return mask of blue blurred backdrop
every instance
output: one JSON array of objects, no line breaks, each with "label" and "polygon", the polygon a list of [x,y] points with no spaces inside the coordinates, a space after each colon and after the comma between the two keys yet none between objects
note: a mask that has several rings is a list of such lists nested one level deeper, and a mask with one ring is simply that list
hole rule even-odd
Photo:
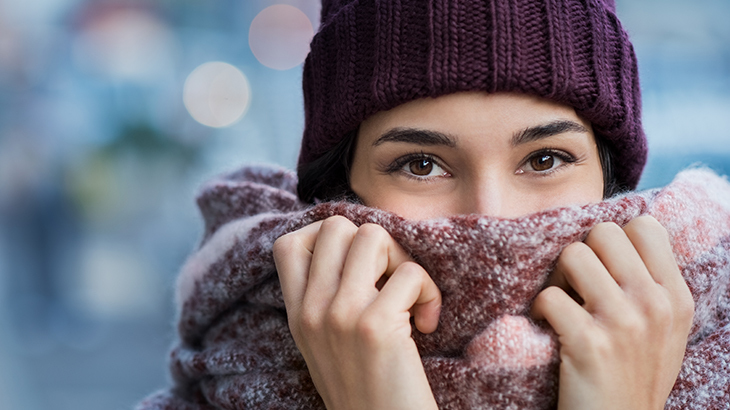
[{"label": "blue blurred backdrop", "polygon": [[[319,0],[0,0],[0,409],[128,409],[150,392],[167,385],[166,353],[174,335],[172,291],[177,270],[197,242],[202,228],[193,199],[197,186],[211,176],[248,162],[271,162],[294,167],[303,123],[300,86],[302,61],[318,18]],[[652,153],[641,188],[666,185],[679,170],[699,161],[726,175],[730,172],[730,10],[728,0],[617,0],[619,14],[632,37],[639,59],[644,97],[644,119]]]}]

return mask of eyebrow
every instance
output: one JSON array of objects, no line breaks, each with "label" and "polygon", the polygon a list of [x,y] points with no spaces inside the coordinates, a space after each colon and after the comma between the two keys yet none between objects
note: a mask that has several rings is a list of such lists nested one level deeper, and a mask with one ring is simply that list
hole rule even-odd
[{"label": "eyebrow", "polygon": [[373,146],[377,146],[387,142],[397,142],[408,143],[426,146],[440,145],[450,147],[456,147],[456,139],[447,134],[436,131],[413,128],[405,128],[397,127],[386,132],[373,143]]},{"label": "eyebrow", "polygon": [[545,124],[529,127],[513,135],[511,143],[513,147],[526,143],[539,140],[556,135],[570,132],[583,133],[587,133],[588,129],[582,125],[570,120],[558,120]]},{"label": "eyebrow", "polygon": [[[387,142],[395,142],[408,143],[426,146],[431,146],[438,145],[450,147],[456,147],[456,138],[441,132],[430,130],[411,128],[396,127],[387,131],[375,141],[372,145],[377,146]],[[512,146],[516,146],[530,142],[569,132],[586,133],[589,131],[584,126],[573,121],[567,120],[557,120],[549,123],[529,127],[513,135],[511,142]]]}]

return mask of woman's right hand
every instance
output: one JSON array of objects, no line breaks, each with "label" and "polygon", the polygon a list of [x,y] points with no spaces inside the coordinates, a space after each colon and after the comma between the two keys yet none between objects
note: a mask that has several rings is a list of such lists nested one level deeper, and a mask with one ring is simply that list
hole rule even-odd
[{"label": "woman's right hand", "polygon": [[422,267],[414,262],[382,227],[370,223],[358,227],[344,217],[335,216],[280,237],[274,245],[274,255],[283,293],[291,333],[306,362],[313,381],[328,409],[437,409],[436,404],[411,332],[410,317],[414,317],[417,330],[426,333],[433,332],[437,327],[441,304],[441,292]]}]

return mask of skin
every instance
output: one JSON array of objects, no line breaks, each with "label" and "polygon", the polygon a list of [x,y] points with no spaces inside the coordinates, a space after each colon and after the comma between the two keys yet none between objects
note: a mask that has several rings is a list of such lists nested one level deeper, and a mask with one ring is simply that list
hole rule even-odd
[{"label": "skin", "polygon": [[[516,217],[554,207],[601,201],[604,183],[592,128],[571,107],[520,94],[490,94],[470,92],[414,101],[375,115],[361,123],[350,176],[351,189],[369,206],[385,209],[412,220],[471,213],[500,217]],[[442,295],[427,273],[404,252],[382,227],[370,224],[357,227],[343,217],[333,217],[284,236],[275,242],[274,251],[292,335],[306,362],[317,389],[329,409],[437,409],[414,342],[409,321],[413,315],[417,329],[427,334],[437,328]],[[679,371],[693,317],[693,300],[674,260],[666,231],[652,217],[639,217],[622,228],[612,223],[596,225],[584,242],[572,244],[561,253],[549,286],[536,297],[531,314],[538,320],[546,320],[560,337],[560,362],[559,409],[662,409]]]},{"label": "skin", "polygon": [[[361,124],[351,170],[350,184],[352,189],[367,205],[388,210],[410,219],[420,219],[472,213],[503,217],[516,217],[554,207],[600,201],[603,194],[603,178],[596,144],[590,124],[578,116],[573,108],[534,97],[515,94],[491,94],[473,92],[452,94],[434,99],[416,100],[374,115]],[[520,133],[533,127],[546,126],[562,121],[584,128],[583,132],[570,131],[531,141],[515,142]],[[425,130],[442,134],[452,141],[454,145],[400,142],[409,139],[408,134],[382,139],[383,135],[394,130]],[[540,159],[540,155],[551,155],[554,166],[542,172],[535,171],[531,159]],[[414,164],[405,164],[396,172],[388,172],[388,167],[399,158],[412,154]],[[420,173],[418,160],[432,160],[431,172],[427,176],[415,175],[410,166]],[[571,163],[559,155],[570,156]]]}]

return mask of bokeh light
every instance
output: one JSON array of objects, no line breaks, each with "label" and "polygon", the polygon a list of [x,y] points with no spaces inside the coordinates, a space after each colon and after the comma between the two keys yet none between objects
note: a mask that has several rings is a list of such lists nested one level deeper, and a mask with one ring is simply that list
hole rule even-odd
[{"label": "bokeh light", "polygon": [[186,79],[183,92],[184,105],[190,114],[195,120],[204,125],[217,128],[230,126],[237,122],[245,113],[249,107],[251,96],[249,83],[245,75],[237,68],[227,63],[221,62],[208,62],[196,68]]},{"label": "bokeh light", "polygon": [[174,44],[173,36],[168,26],[153,14],[143,10],[123,9],[95,13],[87,18],[73,45],[74,58],[78,66],[95,70],[113,78],[136,81],[143,80],[155,80],[161,76],[169,75],[172,69]]},{"label": "bokeh light", "polygon": [[314,31],[312,23],[305,13],[293,6],[280,4],[268,7],[262,11],[254,18],[249,31],[249,45],[254,55],[260,63],[270,68],[281,70],[288,70],[302,63],[305,59],[309,51],[309,45],[314,35]]}]

